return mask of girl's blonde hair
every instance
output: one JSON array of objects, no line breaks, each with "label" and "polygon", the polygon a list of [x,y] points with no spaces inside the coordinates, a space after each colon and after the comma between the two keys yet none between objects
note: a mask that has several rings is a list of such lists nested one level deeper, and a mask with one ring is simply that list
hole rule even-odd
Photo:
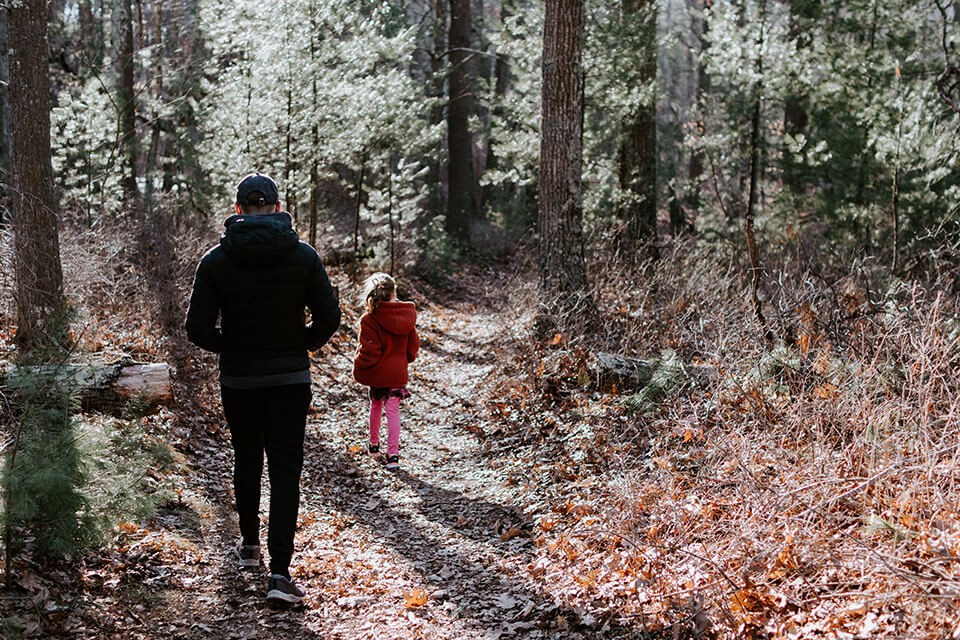
[{"label": "girl's blonde hair", "polygon": [[381,272],[377,272],[368,277],[364,283],[361,296],[361,301],[369,313],[374,313],[381,302],[390,300],[396,290],[396,284],[394,279],[390,275]]}]

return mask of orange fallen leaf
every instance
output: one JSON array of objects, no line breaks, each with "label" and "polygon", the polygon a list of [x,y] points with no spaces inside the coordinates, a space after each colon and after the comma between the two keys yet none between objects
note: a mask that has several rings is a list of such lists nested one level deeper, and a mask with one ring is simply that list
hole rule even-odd
[{"label": "orange fallen leaf", "polygon": [[838,394],[836,386],[830,383],[825,383],[814,388],[813,393],[818,399],[828,399],[836,397]]},{"label": "orange fallen leaf", "polygon": [[427,594],[423,589],[416,588],[409,591],[405,591],[403,594],[406,608],[416,608],[421,607],[427,604],[428,598]]},{"label": "orange fallen leaf", "polygon": [[541,520],[539,524],[540,528],[544,531],[549,531],[555,527],[557,523],[555,519],[551,518],[546,518]]},{"label": "orange fallen leaf", "polygon": [[518,527],[512,526],[503,531],[500,535],[500,540],[505,542],[522,535],[524,535],[524,531]]},{"label": "orange fallen leaf", "polygon": [[122,522],[118,524],[118,528],[122,533],[131,534],[139,532],[140,530],[139,526],[133,523],[129,522]]}]

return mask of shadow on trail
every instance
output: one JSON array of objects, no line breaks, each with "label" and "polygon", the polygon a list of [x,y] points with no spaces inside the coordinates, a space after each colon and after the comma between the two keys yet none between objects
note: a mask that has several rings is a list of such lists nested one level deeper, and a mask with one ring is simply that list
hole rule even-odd
[{"label": "shadow on trail", "polygon": [[321,640],[322,636],[309,629],[306,609],[270,609],[265,601],[268,573],[264,566],[253,569],[240,569],[230,550],[239,536],[232,489],[233,459],[228,430],[216,401],[219,388],[212,378],[201,373],[216,367],[209,362],[203,369],[185,365],[181,359],[179,363],[182,377],[177,381],[175,395],[180,419],[190,418],[181,424],[183,439],[179,449],[191,466],[190,489],[199,499],[200,507],[191,500],[179,508],[190,511],[171,520],[170,524],[176,533],[197,544],[197,566],[189,566],[190,559],[180,563],[176,577],[182,584],[174,583],[155,590],[154,597],[164,598],[166,602],[146,620],[149,638],[171,638],[197,640],[212,638],[257,638],[261,640],[288,639]]},{"label": "shadow on trail", "polygon": [[321,640],[321,636],[308,627],[307,610],[302,607],[271,608],[264,599],[269,574],[264,566],[240,569],[231,550],[239,535],[231,485],[232,457],[228,436],[222,432],[210,434],[199,443],[206,448],[205,464],[198,467],[194,479],[197,492],[204,497],[210,511],[208,528],[202,532],[202,543],[211,566],[189,577],[184,586],[185,591],[196,591],[179,601],[180,611],[175,612],[177,633],[168,628],[152,637],[189,638],[254,638],[268,640],[294,638],[308,640]]},{"label": "shadow on trail", "polygon": [[[494,526],[497,521],[518,523],[518,508],[484,500],[441,488],[402,470],[397,473],[376,469],[370,475],[340,476],[337,471],[356,466],[353,457],[314,440],[308,444],[307,463],[325,472],[314,476],[314,481],[339,483],[340,490],[324,495],[305,487],[304,498],[315,506],[325,502],[364,526],[384,545],[402,554],[426,578],[444,591],[443,599],[457,605],[459,617],[488,632],[507,631],[507,635],[522,634],[524,630],[551,631],[551,637],[645,638],[642,630],[607,619],[584,625],[586,612],[556,605],[548,592],[497,567],[504,558],[515,560],[521,567],[532,560],[534,548],[530,539],[502,541]],[[390,503],[390,494],[402,489],[406,483],[421,499],[409,514]],[[450,539],[459,535],[473,541],[469,555],[457,549]],[[370,511],[364,506],[371,497],[380,497],[382,504]],[[429,522],[418,522],[417,515]]]}]

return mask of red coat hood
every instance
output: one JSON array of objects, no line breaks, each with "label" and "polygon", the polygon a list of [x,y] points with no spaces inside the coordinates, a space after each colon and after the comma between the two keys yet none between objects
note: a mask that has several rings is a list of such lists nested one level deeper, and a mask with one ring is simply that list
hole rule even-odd
[{"label": "red coat hood", "polygon": [[372,315],[381,328],[394,335],[405,335],[415,328],[417,315],[414,303],[405,301],[384,301],[379,304]]}]

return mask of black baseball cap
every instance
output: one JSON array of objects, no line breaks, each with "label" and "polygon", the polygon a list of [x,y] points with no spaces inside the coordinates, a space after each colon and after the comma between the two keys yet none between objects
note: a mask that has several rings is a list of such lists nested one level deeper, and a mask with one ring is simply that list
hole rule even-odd
[{"label": "black baseball cap", "polygon": [[278,188],[275,181],[266,175],[256,172],[243,177],[237,186],[236,203],[243,205],[264,205],[275,204],[279,202]]}]

